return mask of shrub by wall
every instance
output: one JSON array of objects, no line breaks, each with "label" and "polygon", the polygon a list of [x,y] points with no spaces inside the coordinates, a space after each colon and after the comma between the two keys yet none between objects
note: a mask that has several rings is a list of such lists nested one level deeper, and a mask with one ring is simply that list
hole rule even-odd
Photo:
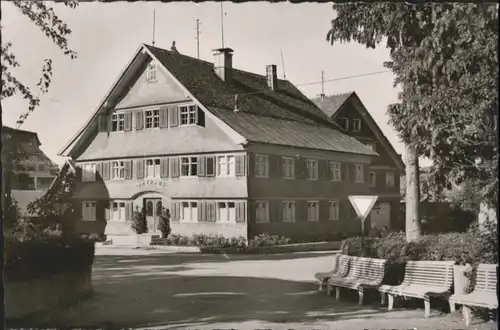
[{"label": "shrub by wall", "polygon": [[217,235],[195,234],[191,236],[184,236],[176,234],[171,234],[165,239],[157,239],[153,245],[189,246],[222,248],[236,248],[255,247],[259,247],[283,245],[289,244],[291,238],[285,237],[281,237],[277,235],[272,235],[265,233],[263,233],[251,239],[247,242],[246,238],[242,236],[238,237],[232,237],[228,238],[221,235]]}]

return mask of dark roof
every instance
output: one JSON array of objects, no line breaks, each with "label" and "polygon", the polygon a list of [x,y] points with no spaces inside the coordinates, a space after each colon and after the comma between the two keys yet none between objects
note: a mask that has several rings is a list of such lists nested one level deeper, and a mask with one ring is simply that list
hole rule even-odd
[{"label": "dark roof", "polygon": [[[208,109],[249,141],[296,146],[371,155],[378,155],[355,139],[340,132],[335,124],[309,99],[304,95],[289,81],[279,79],[277,89],[273,92],[267,85],[267,80],[265,76],[234,69],[230,73],[231,77],[227,82],[220,79],[215,72],[213,63],[147,45],[144,46],[168,69],[191,94]],[[238,95],[238,112],[234,112],[235,104],[235,95]]]},{"label": "dark roof", "polygon": [[41,143],[36,132],[29,131],[17,129],[6,126],[2,126],[2,135],[10,134],[15,141],[19,143],[20,142],[29,142],[33,141],[30,139],[35,138],[37,143],[37,147],[41,145]]},{"label": "dark roof", "polygon": [[313,101],[316,105],[318,107],[323,110],[324,113],[330,118],[337,113],[345,102],[353,93],[352,91],[350,92],[321,97],[313,99]]}]

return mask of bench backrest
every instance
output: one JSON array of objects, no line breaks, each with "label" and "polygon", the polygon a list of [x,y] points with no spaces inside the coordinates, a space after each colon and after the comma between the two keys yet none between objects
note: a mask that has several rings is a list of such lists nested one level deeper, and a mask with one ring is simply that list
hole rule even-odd
[{"label": "bench backrest", "polygon": [[367,280],[382,281],[384,276],[385,271],[385,267],[387,260],[383,259],[379,259],[363,257],[353,257],[350,264],[349,277],[361,278]]},{"label": "bench backrest", "polygon": [[481,292],[492,293],[496,294],[497,290],[497,279],[498,265],[494,264],[479,264],[477,270],[476,277],[476,281],[474,289],[474,292]]},{"label": "bench backrest", "polygon": [[406,263],[404,280],[402,285],[422,285],[446,288],[450,289],[453,281],[453,269],[454,261],[409,261]]},{"label": "bench backrest", "polygon": [[340,253],[335,253],[337,254],[333,255],[333,265],[332,272],[337,272],[339,268],[339,263]]},{"label": "bench backrest", "polygon": [[344,277],[348,274],[351,260],[353,257],[346,255],[342,254],[339,254],[338,264],[338,268],[337,273],[339,276]]}]

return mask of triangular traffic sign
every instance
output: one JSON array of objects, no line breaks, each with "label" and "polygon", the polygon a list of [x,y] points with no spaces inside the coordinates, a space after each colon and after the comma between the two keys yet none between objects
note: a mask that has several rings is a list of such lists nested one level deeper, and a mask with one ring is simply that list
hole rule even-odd
[{"label": "triangular traffic sign", "polygon": [[356,196],[348,196],[349,200],[351,203],[361,221],[365,222],[364,221],[370,212],[378,198],[378,196],[368,196],[370,195],[362,196],[358,195]]}]

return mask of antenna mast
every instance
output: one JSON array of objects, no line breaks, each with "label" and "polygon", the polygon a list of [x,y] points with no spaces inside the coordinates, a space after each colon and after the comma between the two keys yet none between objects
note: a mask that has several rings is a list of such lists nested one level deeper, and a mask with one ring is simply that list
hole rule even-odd
[{"label": "antenna mast", "polygon": [[284,80],[286,80],[285,66],[284,63],[283,54],[282,49],[280,49],[281,53],[281,58],[283,70]]},{"label": "antenna mast", "polygon": [[197,56],[198,60],[200,56],[199,49],[200,49],[199,46],[199,38],[200,32],[199,27],[200,23],[199,21],[201,20],[197,19],[196,22],[196,32],[197,48]]},{"label": "antenna mast", "polygon": [[154,8],[153,17],[153,33],[152,44],[154,47],[155,43],[155,10]]},{"label": "antenna mast", "polygon": [[325,97],[324,90],[324,72],[322,69],[321,74],[321,94],[319,95],[322,99],[323,98]]},{"label": "antenna mast", "polygon": [[222,48],[224,48],[224,21],[223,17],[224,17],[223,7],[223,3],[221,0],[221,30],[222,44]]}]

